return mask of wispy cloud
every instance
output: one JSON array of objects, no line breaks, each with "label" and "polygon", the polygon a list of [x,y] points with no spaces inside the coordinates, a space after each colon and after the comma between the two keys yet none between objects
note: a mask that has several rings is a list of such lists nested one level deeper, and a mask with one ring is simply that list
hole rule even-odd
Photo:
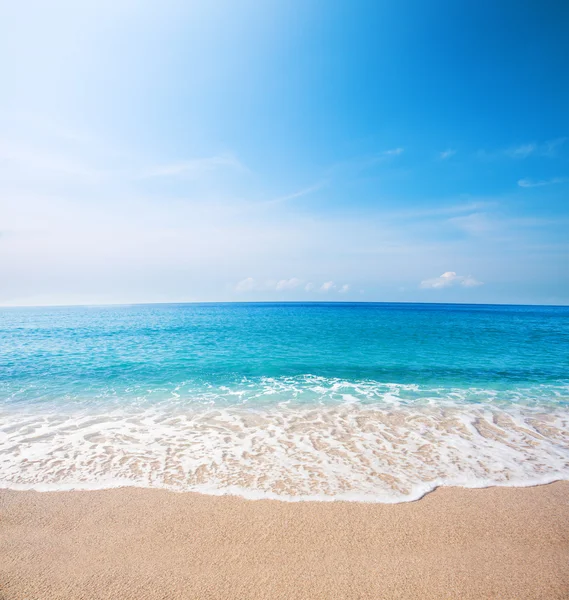
[{"label": "wispy cloud", "polygon": [[445,160],[450,158],[456,154],[456,150],[452,149],[448,149],[439,153],[439,157],[441,160]]},{"label": "wispy cloud", "polygon": [[215,156],[182,161],[151,167],[142,172],[141,178],[166,177],[187,177],[191,178],[198,177],[216,170],[226,168],[242,171],[247,171],[246,167],[232,154],[221,154]]},{"label": "wispy cloud", "polygon": [[58,151],[47,151],[15,142],[0,142],[0,172],[5,169],[14,177],[18,172],[28,180],[47,176],[52,177],[65,178],[72,181],[78,179],[90,180],[99,179],[104,173],[87,165],[78,160]]},{"label": "wispy cloud", "polygon": [[567,141],[568,137],[560,137],[546,142],[542,145],[540,149],[541,153],[545,156],[555,156],[559,148]]},{"label": "wispy cloud", "polygon": [[397,147],[391,149],[385,150],[370,156],[357,157],[331,165],[323,174],[323,178],[315,183],[311,185],[288,194],[255,204],[256,207],[263,206],[269,206],[283,204],[296,199],[313,194],[341,179],[348,178],[355,173],[371,168],[382,163],[388,162],[393,158],[401,155],[405,151],[403,147]]},{"label": "wispy cloud", "polygon": [[448,222],[458,228],[470,234],[477,235],[483,234],[495,229],[495,224],[488,214],[483,212],[475,212],[470,214],[462,216],[459,216],[448,219]]},{"label": "wispy cloud", "polygon": [[238,292],[247,292],[255,290],[257,285],[255,279],[251,277],[247,277],[236,284],[235,289]]},{"label": "wispy cloud", "polygon": [[[44,127],[35,140],[25,135],[18,137],[3,136],[0,140],[0,178],[12,180],[23,180],[27,184],[48,182],[60,186],[74,185],[81,183],[115,184],[127,186],[138,180],[174,177],[193,179],[198,179],[222,169],[237,171],[247,171],[246,167],[232,154],[220,154],[215,156],[153,166],[145,167],[135,152],[122,155],[108,143],[107,147],[99,140],[92,142],[88,137],[64,128],[54,127]],[[112,165],[108,160],[112,156]]]},{"label": "wispy cloud", "polygon": [[521,160],[526,159],[532,156],[552,158],[557,156],[559,149],[567,140],[566,136],[553,139],[542,142],[529,142],[493,151],[481,150],[477,153],[478,157],[484,159],[496,159],[505,157],[516,160]]},{"label": "wispy cloud", "polygon": [[488,208],[496,205],[496,201],[481,200],[468,202],[460,204],[455,204],[438,206],[434,206],[430,208],[419,208],[388,213],[384,213],[386,218],[397,219],[410,219],[435,217],[449,215],[459,215]]},{"label": "wispy cloud", "polygon": [[556,184],[560,184],[569,182],[569,178],[565,177],[558,177],[547,180],[539,180],[535,181],[530,179],[521,179],[517,182],[519,187],[525,188],[529,188],[546,186]]},{"label": "wispy cloud", "polygon": [[535,153],[538,147],[534,142],[529,144],[524,144],[519,146],[508,148],[504,152],[508,157],[516,159],[521,159],[526,158],[531,155]]},{"label": "wispy cloud", "polygon": [[250,292],[254,291],[261,292],[290,291],[299,287],[304,283],[301,279],[294,277],[288,279],[272,280],[257,280],[252,277],[247,277],[237,283],[234,287],[235,291],[240,292]]},{"label": "wispy cloud", "polygon": [[451,287],[457,285],[464,287],[476,287],[484,284],[482,282],[477,280],[473,277],[469,275],[467,276],[463,276],[457,275],[457,273],[452,271],[448,271],[437,277],[424,280],[420,282],[420,288],[425,289],[439,289]]},{"label": "wispy cloud", "polygon": [[257,280],[252,277],[247,277],[237,283],[234,287],[236,292],[282,292],[295,290],[307,292],[311,292],[318,291],[322,293],[328,293],[335,292],[343,294],[347,293],[350,289],[350,285],[346,283],[341,285],[336,284],[334,281],[327,281],[321,284],[316,284],[311,281],[305,282],[304,280],[294,277],[288,279],[272,280]]},{"label": "wispy cloud", "polygon": [[396,156],[400,155],[404,152],[404,148],[400,147],[395,148],[387,150],[381,153],[384,155],[387,156]]},{"label": "wispy cloud", "polygon": [[341,284],[337,284],[333,281],[327,281],[320,286],[319,291],[325,293],[335,292],[343,294],[348,292],[351,286],[347,283]]},{"label": "wispy cloud", "polygon": [[274,205],[284,203],[288,201],[314,193],[320,190],[326,186],[328,182],[324,180],[315,184],[292,193],[287,195],[263,202],[262,204],[267,205]]},{"label": "wispy cloud", "polygon": [[327,183],[332,183],[344,179],[349,179],[356,176],[369,169],[373,169],[382,165],[390,164],[403,154],[405,150],[402,146],[376,152],[375,153],[357,156],[331,164],[323,173]]}]

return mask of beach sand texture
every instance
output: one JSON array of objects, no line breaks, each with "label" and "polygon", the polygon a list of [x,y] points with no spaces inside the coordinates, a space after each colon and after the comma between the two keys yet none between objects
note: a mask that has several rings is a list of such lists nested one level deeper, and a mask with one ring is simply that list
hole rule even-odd
[{"label": "beach sand texture", "polygon": [[220,497],[135,488],[72,492],[0,491],[0,596],[1,600],[104,599],[316,599],[403,598],[552,600],[569,598],[569,482],[561,482],[533,488],[439,489],[416,502],[392,505],[337,502],[310,502],[250,501],[235,497]]}]

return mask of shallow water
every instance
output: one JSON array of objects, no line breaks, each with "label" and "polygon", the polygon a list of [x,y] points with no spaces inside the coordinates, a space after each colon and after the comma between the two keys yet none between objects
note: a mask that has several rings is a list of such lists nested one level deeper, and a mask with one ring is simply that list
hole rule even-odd
[{"label": "shallow water", "polygon": [[108,487],[124,484],[285,499],[352,499],[389,502],[412,500],[439,485],[530,485],[569,477],[569,308],[442,305],[371,304],[212,304],[0,310],[0,486],[45,489]]}]

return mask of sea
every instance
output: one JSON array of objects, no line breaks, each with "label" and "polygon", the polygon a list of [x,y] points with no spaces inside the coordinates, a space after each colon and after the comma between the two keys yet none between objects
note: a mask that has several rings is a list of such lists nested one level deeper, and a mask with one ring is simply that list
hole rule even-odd
[{"label": "sea", "polygon": [[439,486],[528,486],[569,478],[569,307],[377,303],[207,303],[0,309],[0,488],[58,490],[136,486],[213,494],[233,494],[252,499],[369,501],[391,503],[415,500]]}]

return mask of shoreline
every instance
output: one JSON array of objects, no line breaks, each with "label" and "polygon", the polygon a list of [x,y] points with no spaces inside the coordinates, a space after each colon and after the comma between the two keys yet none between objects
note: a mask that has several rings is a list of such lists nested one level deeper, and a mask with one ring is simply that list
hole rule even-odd
[{"label": "shoreline", "polygon": [[[97,410],[59,410],[50,403],[45,413],[22,410],[6,411],[0,433],[0,453],[3,459],[0,485],[17,489],[97,489],[136,485],[152,488],[220,495],[229,493],[252,499],[265,498],[314,501],[341,500],[392,503],[416,500],[439,486],[484,487],[493,485],[520,486],[542,484],[569,477],[569,416],[566,410],[468,403],[466,393],[437,407],[426,403],[400,406],[394,401],[403,393],[419,393],[400,386],[326,381],[326,397],[333,398],[339,384],[344,401],[329,405],[262,406],[200,407],[189,410],[184,400],[178,407],[175,401],[132,407],[128,402],[105,413],[100,406]],[[320,378],[251,384],[257,393],[290,393],[299,384],[307,394],[322,394]],[[388,403],[367,405],[349,401],[353,392],[365,395],[383,394]]]},{"label": "shoreline", "polygon": [[46,599],[74,599],[243,598],[329,599],[374,598],[559,599],[569,597],[569,481],[561,481],[532,487],[439,488],[415,502],[396,503],[251,501],[236,497],[129,487],[102,490],[45,492],[0,490],[0,596],[3,600]]},{"label": "shoreline", "polygon": [[212,490],[205,491],[193,489],[179,489],[156,485],[149,485],[127,482],[119,482],[115,484],[103,483],[65,484],[25,484],[11,483],[7,485],[0,481],[0,495],[5,492],[32,492],[41,494],[98,492],[116,490],[125,490],[134,489],[138,490],[159,491],[182,495],[186,494],[218,498],[235,498],[250,502],[270,501],[291,504],[302,503],[327,504],[340,503],[370,505],[376,504],[389,506],[394,505],[415,503],[436,492],[443,489],[482,490],[498,488],[503,489],[518,489],[537,488],[558,483],[569,483],[569,478],[555,476],[541,481],[520,482],[504,484],[497,482],[479,485],[471,485],[454,483],[444,484],[437,484],[419,495],[404,499],[390,501],[379,499],[359,497],[355,494],[353,498],[340,494],[332,496],[304,496],[282,495],[245,489],[238,489],[234,491]]}]

